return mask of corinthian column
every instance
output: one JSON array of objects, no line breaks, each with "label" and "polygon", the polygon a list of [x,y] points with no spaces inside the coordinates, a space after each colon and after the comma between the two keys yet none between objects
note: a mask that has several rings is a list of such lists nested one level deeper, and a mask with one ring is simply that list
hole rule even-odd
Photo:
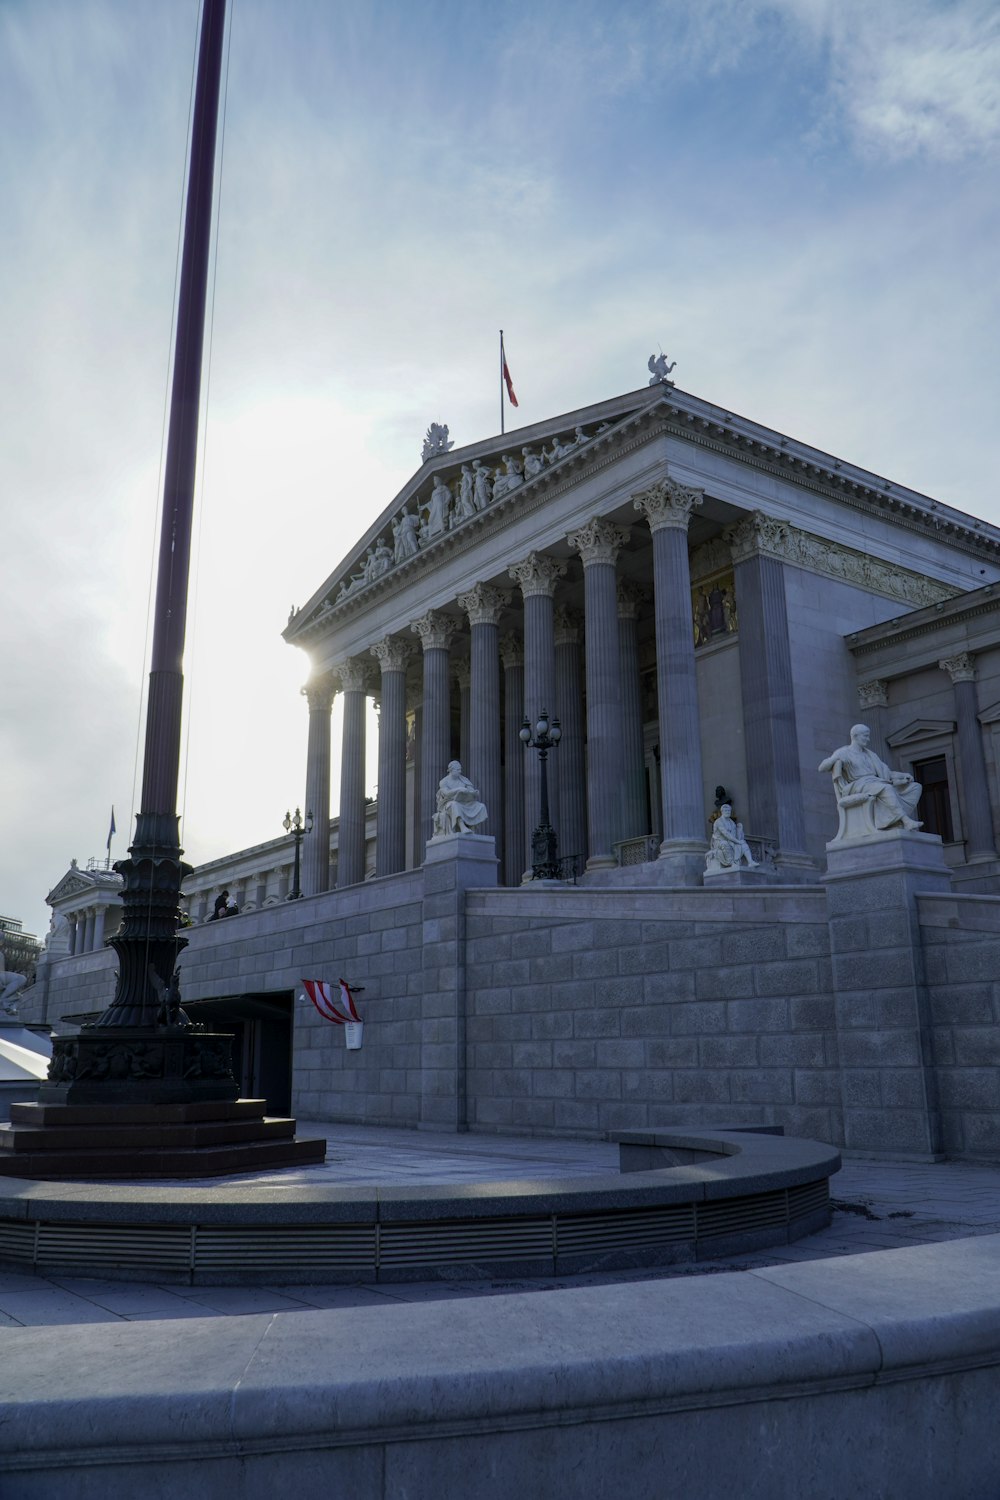
[{"label": "corinthian column", "polygon": [[420,639],[423,650],[423,709],[421,718],[420,783],[421,820],[418,857],[422,859],[424,847],[432,835],[437,788],[451,758],[451,736],[449,682],[449,645],[456,628],[456,621],[441,612],[430,611],[411,625],[411,629]]},{"label": "corinthian column", "polygon": [[622,832],[621,688],[615,565],[620,550],[628,539],[628,532],[613,523],[596,518],[567,537],[569,545],[579,552],[585,572],[585,653],[587,733],[587,790],[589,846],[588,870],[614,867],[616,863],[612,845]]},{"label": "corinthian column", "polygon": [[406,760],[406,665],[413,651],[407,642],[386,636],[370,648],[371,654],[378,660],[381,673],[381,709],[379,723],[377,819],[376,828],[376,875],[381,876],[397,873],[405,868]]},{"label": "corinthian column", "polygon": [[788,531],[784,523],[755,512],[728,529],[724,535],[732,550],[739,631],[741,688],[748,787],[748,831],[774,839],[778,846],[777,866],[812,867],[805,853],[805,825],[796,722],[794,681],[791,667],[783,559],[788,553]]},{"label": "corinthian column", "polygon": [[[471,674],[467,773],[477,788],[490,816],[479,832],[495,835],[499,847],[503,827],[501,765],[500,663],[498,630],[501,614],[510,603],[511,593],[479,582],[473,589],[458,596],[458,605],[468,614],[471,640],[470,669]],[[502,851],[498,846],[498,857],[502,858]]]},{"label": "corinthian column", "polygon": [[353,658],[336,667],[344,698],[344,710],[341,767],[338,861],[338,888],[361,883],[365,877],[365,834],[366,812],[364,790],[365,760],[365,713],[369,671],[367,662]]},{"label": "corinthian column", "polygon": [[563,856],[576,856],[585,862],[588,853],[586,779],[585,766],[580,621],[577,614],[565,607],[556,607],[555,618],[556,699],[559,704],[562,735],[557,754],[560,760],[560,849]]},{"label": "corinthian column", "polygon": [[[520,585],[524,604],[524,705],[529,718],[534,722],[543,709],[551,716],[559,717],[559,708],[555,696],[554,599],[557,581],[567,572],[567,565],[553,558],[534,552],[521,562],[508,569],[508,575]],[[539,756],[523,754],[525,777],[525,848],[530,848],[533,829],[539,824],[541,813],[541,789]],[[558,750],[548,760],[548,789],[551,821],[558,834],[560,816]]]},{"label": "corinthian column", "polygon": [[958,758],[961,777],[962,805],[967,861],[972,862],[996,858],[987,776],[978,713],[975,658],[972,653],[962,652],[938,662],[939,667],[948,673],[952,681],[956,713]]},{"label": "corinthian column", "polygon": [[621,694],[621,768],[623,800],[621,838],[639,838],[648,832],[643,713],[638,637],[638,606],[647,596],[644,590],[627,580],[618,580],[617,591]]},{"label": "corinthian column", "polygon": [[504,884],[511,886],[520,884],[524,873],[526,856],[524,796],[524,769],[525,751],[519,735],[524,712],[524,654],[522,641],[513,634],[508,634],[499,642],[504,674],[504,855],[502,867]]},{"label": "corinthian column", "polygon": [[699,714],[691,612],[691,590],[687,535],[690,513],[703,502],[703,492],[681,485],[668,477],[647,491],[633,496],[633,504],[650,525],[653,549],[658,703],[664,836],[659,859],[667,861],[668,876],[688,885],[699,883],[704,866],[706,814],[703,794]]},{"label": "corinthian column", "polygon": [[329,889],[330,879],[330,779],[331,757],[331,713],[337,682],[329,672],[311,678],[301,690],[308,703],[309,713],[305,799],[305,810],[313,812],[313,830],[303,837],[301,885],[304,896],[318,894]]}]

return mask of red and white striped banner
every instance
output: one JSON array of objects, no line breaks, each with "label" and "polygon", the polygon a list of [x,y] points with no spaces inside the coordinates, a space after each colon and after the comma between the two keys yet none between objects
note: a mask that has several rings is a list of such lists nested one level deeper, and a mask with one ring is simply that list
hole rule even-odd
[{"label": "red and white striped banner", "polygon": [[302,979],[303,987],[308,997],[322,1016],[334,1024],[342,1025],[352,1021],[357,1022],[361,1020],[357,1010],[351,990],[344,979],[339,980],[340,997],[347,1013],[338,1009],[333,997],[330,984],[324,981]]}]

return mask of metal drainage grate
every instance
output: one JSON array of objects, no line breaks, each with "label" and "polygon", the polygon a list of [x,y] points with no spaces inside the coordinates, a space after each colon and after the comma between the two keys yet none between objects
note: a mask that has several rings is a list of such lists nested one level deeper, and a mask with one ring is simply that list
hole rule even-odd
[{"label": "metal drainage grate", "polygon": [[559,1216],[556,1221],[556,1247],[558,1255],[610,1252],[620,1249],[637,1248],[693,1240],[695,1236],[695,1216],[692,1204],[667,1207],[585,1215]]},{"label": "metal drainage grate", "polygon": [[698,1238],[702,1239],[751,1231],[763,1228],[785,1226],[788,1222],[788,1209],[785,1189],[778,1191],[706,1204],[698,1204],[696,1208]]},{"label": "metal drainage grate", "polygon": [[92,1265],[95,1261],[113,1265],[145,1266],[188,1270],[191,1257],[191,1229],[186,1226],[122,1226],[58,1224],[40,1223],[38,1227],[35,1261],[40,1267],[46,1264],[73,1265]]},{"label": "metal drainage grate", "polygon": [[8,1223],[0,1223],[0,1259],[17,1263],[31,1264],[34,1260],[36,1227],[34,1223]]},{"label": "metal drainage grate", "polygon": [[829,1181],[825,1178],[817,1182],[802,1185],[788,1189],[788,1211],[789,1221],[808,1216],[829,1207]]},{"label": "metal drainage grate", "polygon": [[551,1217],[542,1218],[395,1224],[381,1225],[379,1262],[382,1267],[397,1267],[487,1261],[551,1259],[553,1250]]},{"label": "metal drainage grate", "polygon": [[245,1268],[263,1270],[287,1268],[291,1266],[333,1270],[371,1272],[376,1263],[376,1226],[372,1224],[305,1225],[276,1226],[258,1229],[234,1227],[198,1227],[195,1231],[193,1262],[196,1269],[215,1270]]}]

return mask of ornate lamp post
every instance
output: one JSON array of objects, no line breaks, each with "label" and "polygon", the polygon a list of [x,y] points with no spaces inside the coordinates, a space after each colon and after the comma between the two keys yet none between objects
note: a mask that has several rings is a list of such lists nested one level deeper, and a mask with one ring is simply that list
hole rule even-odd
[{"label": "ornate lamp post", "polygon": [[532,832],[532,879],[558,879],[557,835],[549,820],[547,765],[548,751],[557,747],[561,738],[561,728],[557,717],[550,721],[544,709],[534,726],[534,736],[529,718],[525,715],[519,736],[526,748],[534,748],[539,752],[541,783],[540,823]]},{"label": "ornate lamp post", "polygon": [[287,832],[291,832],[294,840],[294,861],[293,888],[287,899],[299,899],[302,894],[300,887],[300,861],[301,843],[304,835],[311,832],[313,827],[313,815],[311,811],[307,812],[304,823],[299,807],[292,816],[287,810],[282,824]]}]

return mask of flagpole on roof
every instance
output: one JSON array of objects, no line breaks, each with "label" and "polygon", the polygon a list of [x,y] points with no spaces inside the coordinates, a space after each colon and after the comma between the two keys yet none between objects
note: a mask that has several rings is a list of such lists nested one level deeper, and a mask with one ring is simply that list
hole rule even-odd
[{"label": "flagpole on roof", "polygon": [[501,435],[504,435],[505,430],[504,425],[505,416],[504,409],[504,367],[505,363],[504,352],[503,331],[501,328],[500,333],[500,374],[499,385],[500,407],[500,425]]}]

